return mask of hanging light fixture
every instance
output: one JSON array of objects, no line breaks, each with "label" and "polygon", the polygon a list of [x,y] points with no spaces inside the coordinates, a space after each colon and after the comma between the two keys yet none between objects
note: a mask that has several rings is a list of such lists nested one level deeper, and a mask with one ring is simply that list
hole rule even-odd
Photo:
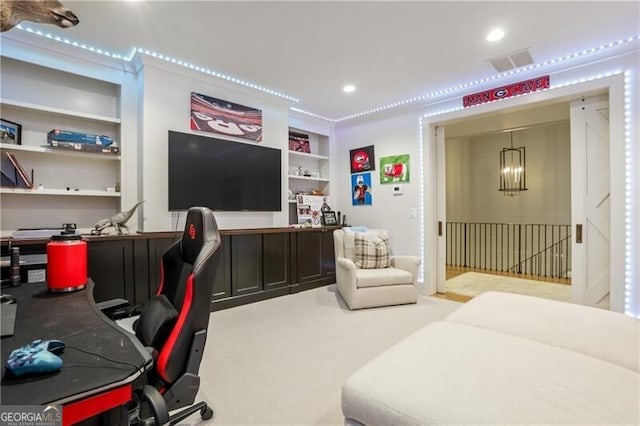
[{"label": "hanging light fixture", "polygon": [[500,186],[499,191],[503,191],[504,195],[513,196],[517,195],[522,191],[526,191],[525,158],[525,147],[513,148],[513,133],[511,130],[510,135],[510,147],[502,149],[500,153]]}]

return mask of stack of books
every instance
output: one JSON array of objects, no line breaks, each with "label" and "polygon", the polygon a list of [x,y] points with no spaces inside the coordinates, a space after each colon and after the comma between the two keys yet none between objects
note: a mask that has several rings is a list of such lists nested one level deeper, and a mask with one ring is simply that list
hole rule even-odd
[{"label": "stack of books", "polygon": [[33,188],[33,169],[29,175],[19,162],[13,153],[8,152],[4,152],[0,163],[1,181],[1,187],[27,188],[29,189]]}]

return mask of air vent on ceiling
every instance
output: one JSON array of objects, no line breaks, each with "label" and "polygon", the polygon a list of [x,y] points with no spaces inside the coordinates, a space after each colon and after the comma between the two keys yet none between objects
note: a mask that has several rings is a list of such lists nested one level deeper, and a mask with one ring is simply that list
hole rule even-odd
[{"label": "air vent on ceiling", "polygon": [[500,73],[511,70],[517,68],[533,64],[534,61],[529,52],[527,48],[519,51],[503,56],[487,60],[494,68],[498,73]]}]

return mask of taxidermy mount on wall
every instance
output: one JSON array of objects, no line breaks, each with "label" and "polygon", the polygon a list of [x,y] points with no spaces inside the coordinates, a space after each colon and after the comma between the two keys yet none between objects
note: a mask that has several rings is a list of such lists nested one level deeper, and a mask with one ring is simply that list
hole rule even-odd
[{"label": "taxidermy mount on wall", "polygon": [[0,3],[0,33],[9,30],[24,20],[40,23],[51,24],[64,28],[75,26],[79,23],[78,17],[69,9],[63,6],[62,2],[55,0],[2,0]]},{"label": "taxidermy mount on wall", "polygon": [[101,235],[103,230],[109,227],[114,227],[118,235],[123,234],[122,229],[123,227],[128,233],[128,228],[125,223],[130,219],[137,207],[144,202],[144,200],[137,203],[129,210],[125,212],[120,212],[114,215],[109,218],[103,219],[99,221],[95,224],[94,228],[91,233],[93,235]]}]

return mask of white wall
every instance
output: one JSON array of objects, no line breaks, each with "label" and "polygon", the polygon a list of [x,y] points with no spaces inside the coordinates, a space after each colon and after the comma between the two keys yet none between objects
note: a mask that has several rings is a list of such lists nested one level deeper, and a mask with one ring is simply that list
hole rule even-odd
[{"label": "white wall", "polygon": [[[399,255],[419,255],[420,245],[419,218],[420,214],[420,155],[418,142],[419,138],[419,121],[417,116],[409,114],[368,123],[351,125],[347,123],[336,130],[336,146],[332,162],[336,168],[336,177],[333,188],[338,210],[347,215],[347,224],[374,228],[382,228],[388,230],[393,253]],[[372,172],[372,206],[353,206],[349,157],[349,150],[370,145],[374,146],[375,151],[376,169]],[[403,195],[392,195],[392,184],[381,185],[379,174],[379,159],[384,156],[410,154],[410,182],[403,185]]]},{"label": "white wall", "polygon": [[[186,214],[168,211],[168,130],[190,133],[189,123],[191,91],[236,103],[261,109],[263,114],[263,139],[260,145],[282,149],[282,212],[216,212],[216,218],[221,229],[244,228],[276,227],[288,225],[287,183],[288,145],[288,103],[277,99],[256,96],[255,91],[251,91],[205,76],[201,73],[194,71],[150,57],[143,57],[142,83],[143,81],[141,105],[142,111],[141,158],[139,166],[142,170],[142,190],[141,197],[145,200],[144,209],[144,219],[142,227],[144,231],[163,231],[183,228]],[[256,143],[236,138],[211,134],[215,137],[232,140],[242,143]]]}]

